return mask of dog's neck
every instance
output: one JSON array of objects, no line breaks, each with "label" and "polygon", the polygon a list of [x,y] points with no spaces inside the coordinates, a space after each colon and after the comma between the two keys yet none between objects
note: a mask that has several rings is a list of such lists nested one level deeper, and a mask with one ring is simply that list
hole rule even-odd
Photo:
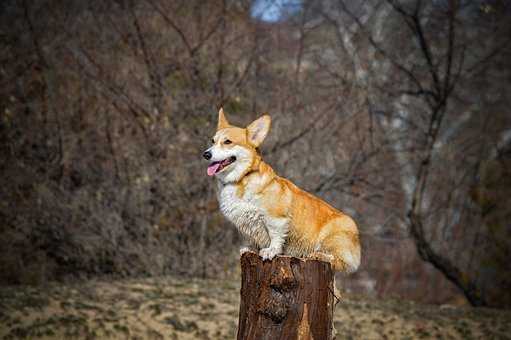
[{"label": "dog's neck", "polygon": [[253,161],[251,165],[247,170],[242,177],[242,178],[253,172],[261,171],[260,170],[261,164],[265,163],[262,160],[261,156],[258,154],[256,154],[256,156]]}]

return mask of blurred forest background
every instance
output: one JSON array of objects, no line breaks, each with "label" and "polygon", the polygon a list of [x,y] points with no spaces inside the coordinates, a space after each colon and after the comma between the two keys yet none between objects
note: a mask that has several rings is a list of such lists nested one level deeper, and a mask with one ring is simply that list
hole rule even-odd
[{"label": "blurred forest background", "polygon": [[504,0],[321,0],[250,1],[246,0],[120,0],[112,1],[4,0],[0,4],[0,284],[38,284],[106,276],[111,277],[172,275],[234,279],[239,272],[239,235],[219,213],[213,183],[200,156],[215,130],[217,109],[222,105],[233,123],[245,125],[266,111],[273,117],[272,131],[262,147],[263,157],[278,173],[353,216],[360,226],[363,245],[363,262],[359,272],[342,281],[345,291],[377,297],[395,296],[430,303],[469,303],[476,306],[511,307],[511,2]]}]

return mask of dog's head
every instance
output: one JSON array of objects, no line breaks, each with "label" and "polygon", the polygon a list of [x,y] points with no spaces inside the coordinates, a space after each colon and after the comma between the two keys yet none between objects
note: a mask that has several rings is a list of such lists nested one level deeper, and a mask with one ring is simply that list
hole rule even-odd
[{"label": "dog's head", "polygon": [[237,182],[249,172],[256,159],[258,159],[257,148],[263,141],[267,135],[269,131],[271,123],[271,119],[269,115],[264,115],[253,122],[245,128],[241,128],[230,125],[226,118],[222,108],[220,108],[218,116],[218,123],[217,130],[212,140],[212,146],[203,153],[203,157],[210,162],[206,172],[210,176],[215,176],[225,183]]}]

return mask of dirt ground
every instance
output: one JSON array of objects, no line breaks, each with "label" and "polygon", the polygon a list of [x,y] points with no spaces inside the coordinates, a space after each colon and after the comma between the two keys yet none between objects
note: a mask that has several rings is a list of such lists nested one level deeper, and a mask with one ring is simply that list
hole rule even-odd
[{"label": "dirt ground", "polygon": [[[55,285],[43,288],[19,287],[4,287],[0,289],[0,339],[36,338],[43,339],[234,339],[236,335],[239,300],[239,283],[230,281],[166,278],[113,281],[91,281],[84,284],[63,286]],[[342,302],[336,306],[335,323],[338,333],[337,339],[511,339],[511,311],[501,311],[489,309],[446,306],[425,306],[397,300],[372,300],[354,297],[344,297]]]}]

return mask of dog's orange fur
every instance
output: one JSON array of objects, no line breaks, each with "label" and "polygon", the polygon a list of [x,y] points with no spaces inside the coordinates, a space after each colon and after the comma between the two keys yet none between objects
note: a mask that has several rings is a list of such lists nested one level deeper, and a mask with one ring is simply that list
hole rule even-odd
[{"label": "dog's orange fur", "polygon": [[[311,194],[299,188],[287,179],[277,176],[272,168],[262,160],[256,149],[257,145],[250,138],[251,131],[230,125],[221,110],[219,114],[218,130],[216,136],[226,137],[232,141],[232,146],[239,145],[249,150],[252,154],[252,164],[240,180],[235,183],[238,198],[249,197],[251,201],[256,201],[259,208],[270,218],[284,218],[289,220],[287,236],[283,250],[284,254],[295,256],[316,256],[330,261],[336,270],[347,272],[352,272],[356,270],[360,262],[360,247],[358,230],[356,224],[350,217]],[[260,119],[267,120],[269,130],[270,116],[264,116]],[[268,245],[259,244],[258,247],[268,247]]]}]

